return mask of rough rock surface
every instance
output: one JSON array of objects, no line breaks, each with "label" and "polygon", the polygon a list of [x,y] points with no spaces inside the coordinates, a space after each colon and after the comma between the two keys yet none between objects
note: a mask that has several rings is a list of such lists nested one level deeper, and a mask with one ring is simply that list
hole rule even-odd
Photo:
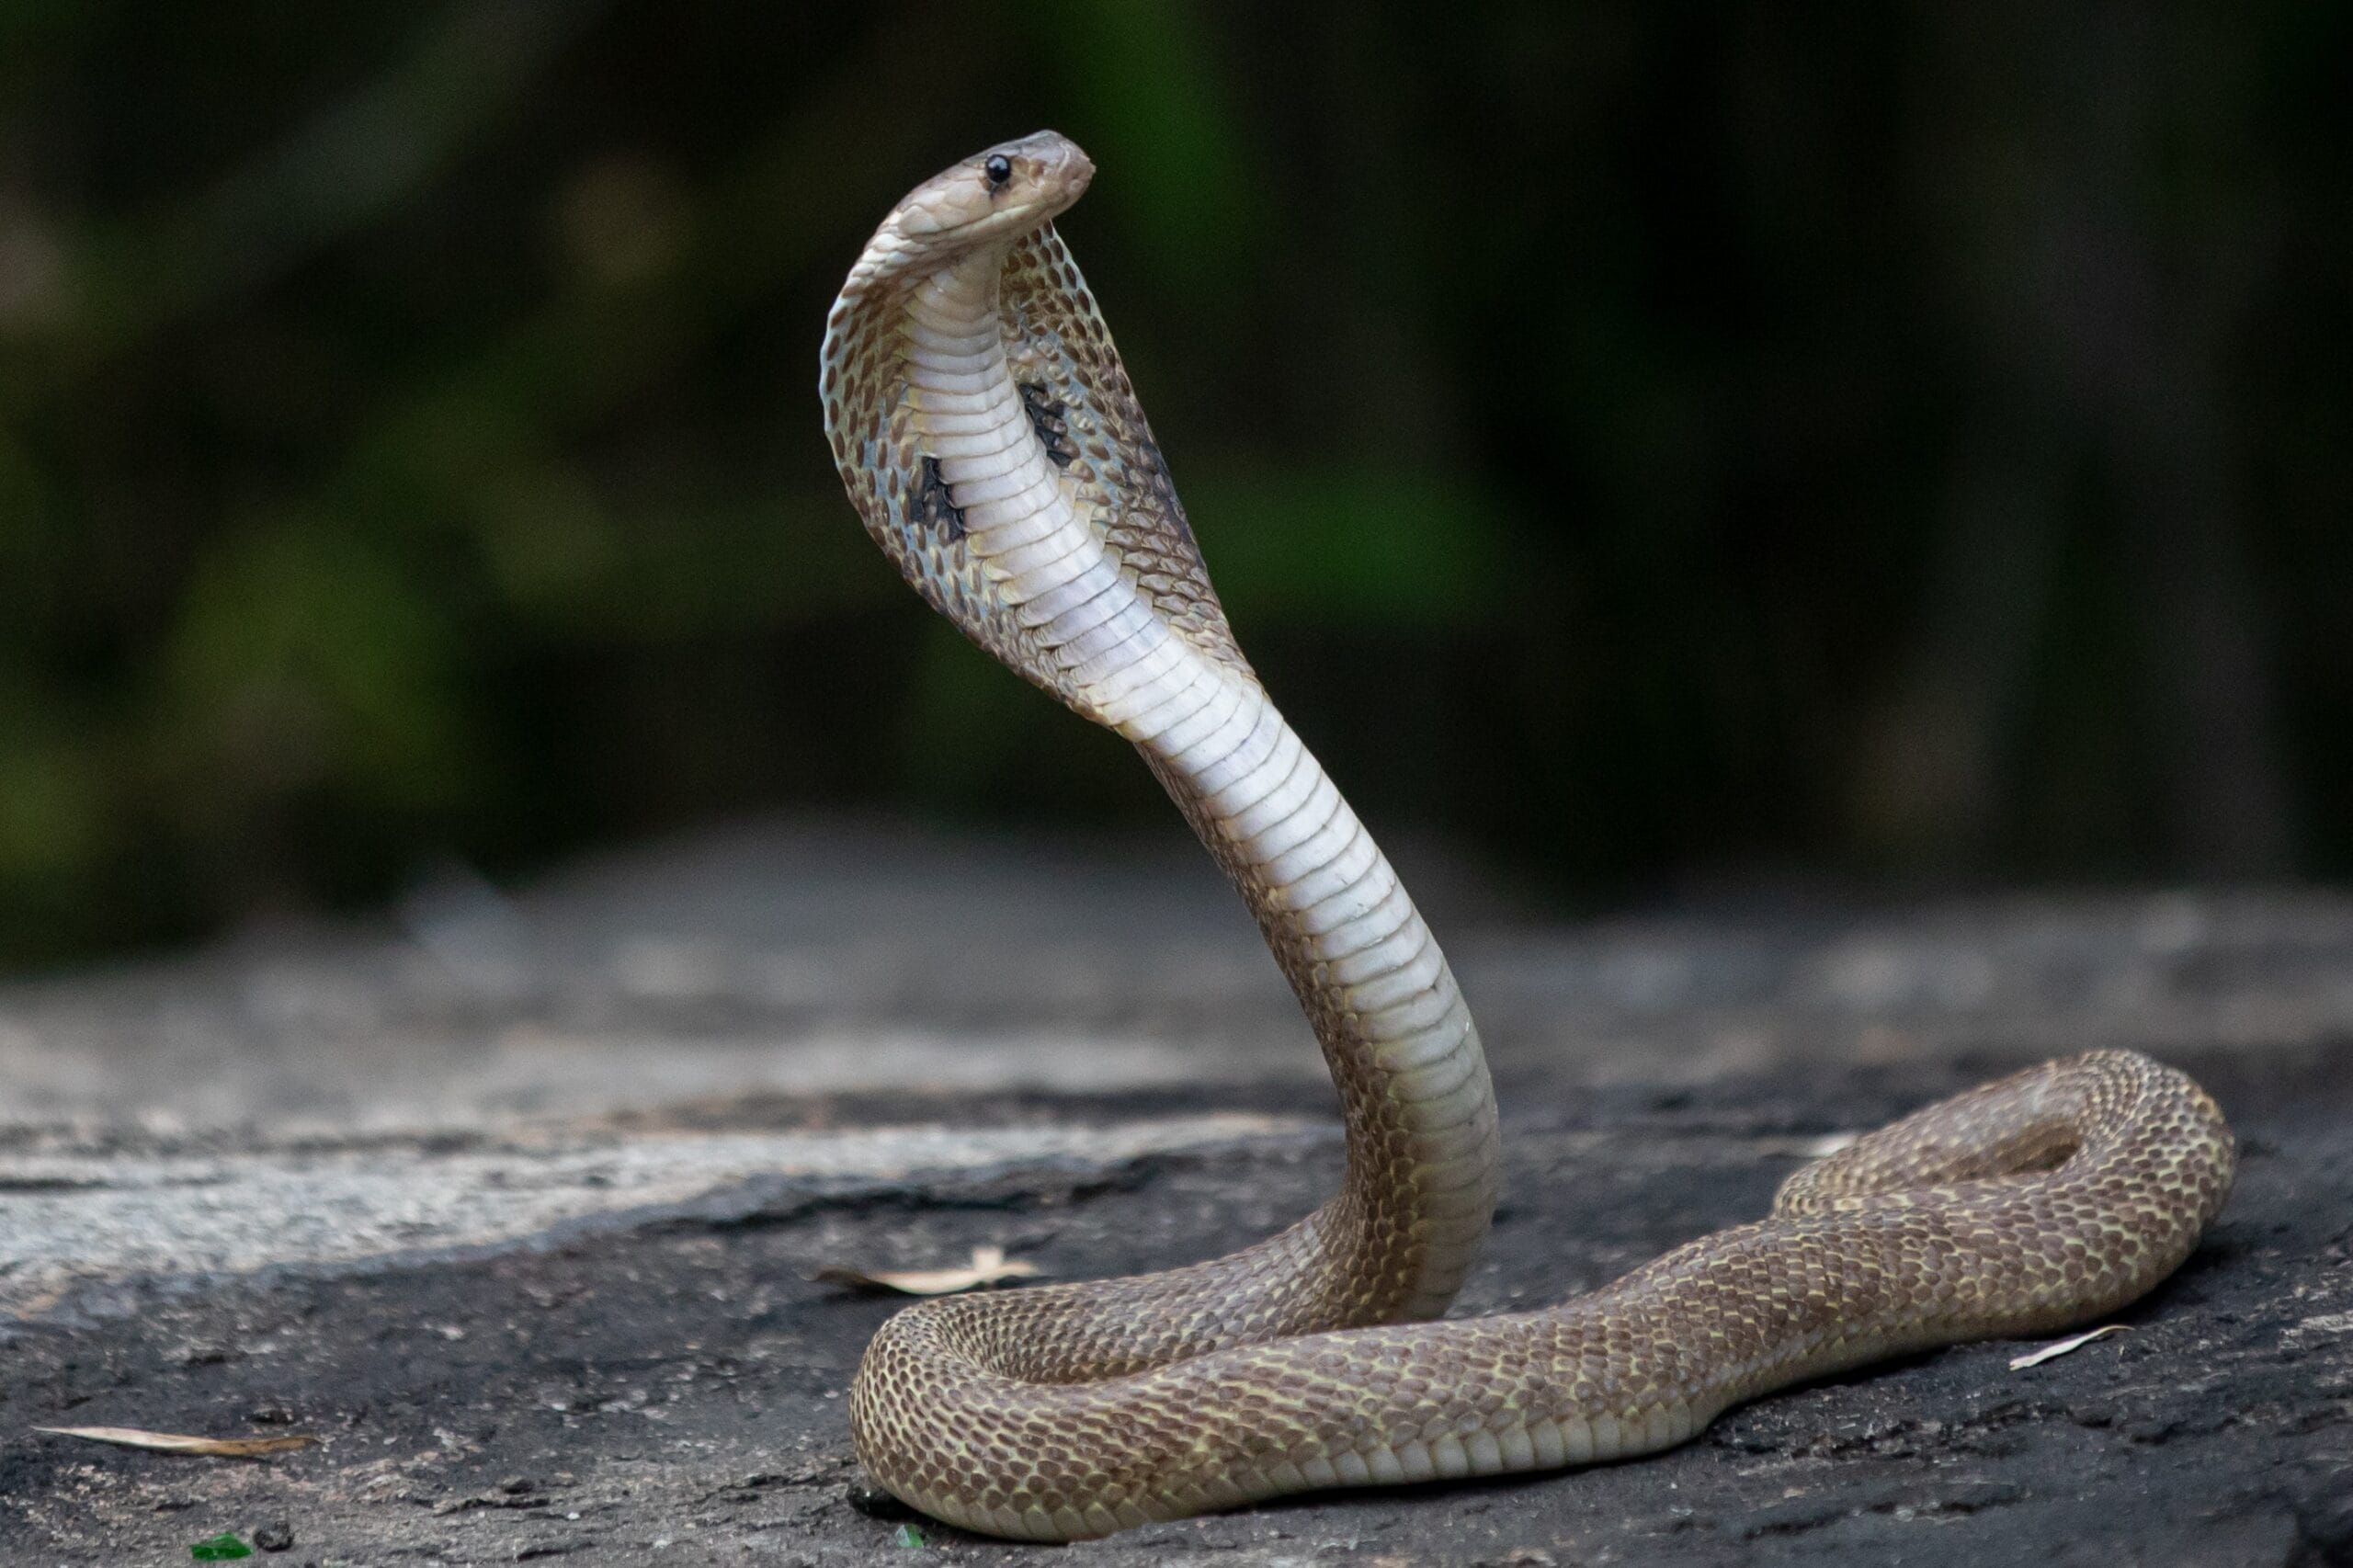
[{"label": "rough rock surface", "polygon": [[[0,1553],[17,1563],[187,1562],[189,1544],[233,1529],[268,1562],[865,1562],[879,1559],[1086,1562],[2329,1564],[2353,1562],[2353,902],[2313,892],[2016,898],[1918,907],[1718,909],[1574,928],[1529,925],[1456,876],[1425,897],[1485,1019],[1506,1113],[1507,1188],[1495,1239],[1458,1312],[1523,1306],[1593,1286],[1687,1237],[1757,1214],[1812,1140],[1875,1122],[2043,1052],[2097,1042],[2141,1043],[2197,1073],[2224,1103],[2245,1145],[2240,1187],[2204,1248],[2111,1337],[2022,1371],[2011,1346],[1964,1346],[1764,1399],[1670,1455],[1533,1480],[1315,1497],[1063,1549],[1006,1547],[899,1514],[859,1486],[840,1404],[857,1355],[892,1302],[810,1278],[824,1264],[938,1267],[994,1244],[1060,1278],[1140,1270],[1243,1244],[1312,1207],[1336,1180],[1338,1142],[1313,1056],[1239,914],[1183,857],[935,844],[834,831],[753,834],[590,871],[512,904],[461,884],[418,900],[387,930],[268,934],[199,958],[0,992]],[[174,1458],[31,1433],[35,1426],[103,1426],[235,1436],[316,1433],[314,1447],[261,1460]]]}]

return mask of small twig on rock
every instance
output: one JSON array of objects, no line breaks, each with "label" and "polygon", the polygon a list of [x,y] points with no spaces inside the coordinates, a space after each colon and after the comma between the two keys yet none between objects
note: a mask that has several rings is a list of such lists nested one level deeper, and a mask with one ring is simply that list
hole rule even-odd
[{"label": "small twig on rock", "polygon": [[983,1244],[973,1248],[970,1267],[925,1270],[870,1271],[841,1265],[824,1265],[811,1277],[816,1280],[845,1284],[863,1289],[883,1290],[925,1296],[960,1292],[1008,1278],[1031,1277],[1040,1272],[1035,1263],[1007,1258],[1002,1247]]},{"label": "small twig on rock", "polygon": [[2036,1350],[2011,1358],[2007,1367],[2014,1371],[2027,1369],[2068,1354],[2096,1340],[2128,1330],[2129,1324],[2108,1324],[2045,1346]]}]

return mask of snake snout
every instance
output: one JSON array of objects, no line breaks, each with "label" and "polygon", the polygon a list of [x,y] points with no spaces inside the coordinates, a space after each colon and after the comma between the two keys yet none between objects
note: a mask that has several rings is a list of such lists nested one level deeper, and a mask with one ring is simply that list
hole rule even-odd
[{"label": "snake snout", "polygon": [[1037,149],[1032,154],[1039,161],[1040,183],[1051,183],[1064,196],[1064,205],[1076,200],[1091,182],[1096,167],[1086,153],[1074,142],[1052,131],[1042,131],[1024,139],[1021,146]]}]

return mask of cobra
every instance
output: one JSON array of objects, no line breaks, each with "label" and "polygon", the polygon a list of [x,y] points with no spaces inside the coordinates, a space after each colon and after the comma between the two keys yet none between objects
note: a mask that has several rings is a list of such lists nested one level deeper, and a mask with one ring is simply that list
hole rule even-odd
[{"label": "cobra", "polygon": [[990,149],[916,187],[882,220],[831,310],[821,361],[825,428],[843,481],[869,531],[924,598],[1011,669],[1134,744],[1254,915],[1323,1047],[1346,1128],[1343,1189],[1291,1229],[1232,1256],[1145,1276],[926,1301],[888,1320],[864,1355],[849,1399],[855,1449],[877,1482],[923,1512],[995,1536],[1065,1540],[1300,1491],[1557,1468],[1664,1449],[1690,1437],[1729,1405],[1789,1383],[1938,1344],[2052,1330],[2115,1310],[2148,1290],[2186,1258],[2232,1186],[2234,1146],[2218,1108],[2187,1076],[2134,1053],[2106,1051],[2044,1065],[1920,1111],[1790,1176],[1767,1219],[1695,1240],[1603,1289],[1539,1312],[1440,1322],[1487,1233],[1500,1177],[1496,1109],[1477,1032],[1440,949],[1379,848],[1279,711],[1238,646],[1097,304],[1052,226],[1095,172],[1073,142],[1046,131]]}]

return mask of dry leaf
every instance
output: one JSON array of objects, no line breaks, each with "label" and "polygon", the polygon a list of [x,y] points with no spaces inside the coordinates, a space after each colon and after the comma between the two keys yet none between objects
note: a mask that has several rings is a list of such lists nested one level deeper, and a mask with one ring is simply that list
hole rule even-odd
[{"label": "dry leaf", "polygon": [[840,1265],[825,1265],[812,1277],[818,1280],[924,1296],[955,1293],[1009,1278],[1033,1276],[1040,1272],[1035,1263],[1007,1258],[1000,1246],[987,1245],[973,1248],[970,1267],[924,1270],[869,1271]]},{"label": "dry leaf", "polygon": [[1805,1137],[1761,1137],[1751,1141],[1751,1145],[1763,1153],[1788,1156],[1809,1160],[1818,1160],[1838,1153],[1852,1145],[1863,1135],[1859,1131],[1843,1131]]},{"label": "dry leaf", "polygon": [[32,1431],[153,1451],[213,1457],[252,1458],[305,1448],[317,1441],[311,1434],[296,1434],[248,1438],[218,1438],[108,1426],[68,1427],[35,1426]]},{"label": "dry leaf", "polygon": [[2026,1369],[2071,1353],[2092,1342],[2109,1335],[2126,1332],[2129,1324],[2108,1324],[2045,1346],[2034,1351],[2013,1358],[2007,1365],[2012,1371]]}]

